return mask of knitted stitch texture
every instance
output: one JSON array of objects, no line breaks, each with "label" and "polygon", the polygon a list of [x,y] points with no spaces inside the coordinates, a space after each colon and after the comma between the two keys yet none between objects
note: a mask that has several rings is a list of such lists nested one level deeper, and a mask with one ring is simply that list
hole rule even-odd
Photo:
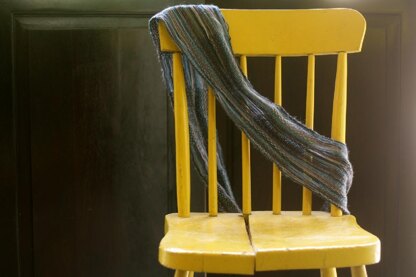
[{"label": "knitted stitch texture", "polygon": [[[162,21],[182,54],[188,104],[192,161],[197,171],[207,185],[208,174],[207,149],[207,85],[212,87],[217,100],[237,127],[246,134],[252,144],[269,160],[277,165],[283,174],[295,182],[310,189],[314,194],[335,205],[348,214],[347,197],[353,178],[353,170],[348,158],[348,150],[346,145],[321,135],[307,127],[289,114],[285,110],[257,92],[241,71],[232,51],[227,25],[218,7],[210,5],[181,5],[168,8],[152,17],[149,22],[149,29],[162,66],[163,75],[171,101],[173,101],[172,53],[161,52],[157,24]],[[233,212],[240,211],[235,201],[226,170],[220,145],[217,140],[218,185],[220,209]]]}]

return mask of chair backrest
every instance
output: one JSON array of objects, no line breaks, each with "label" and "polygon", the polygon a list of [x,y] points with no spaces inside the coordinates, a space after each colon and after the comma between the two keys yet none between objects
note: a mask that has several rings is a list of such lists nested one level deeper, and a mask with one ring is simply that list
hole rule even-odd
[{"label": "chair backrest", "polygon": [[[331,137],[335,140],[345,143],[346,121],[347,86],[347,53],[360,52],[366,28],[365,18],[358,12],[350,9],[314,9],[312,10],[221,10],[228,25],[233,51],[240,59],[240,65],[243,73],[247,75],[247,56],[268,56],[275,57],[275,104],[282,105],[282,75],[281,61],[284,56],[308,56],[307,86],[306,101],[306,125],[313,129],[314,109],[315,55],[338,55],[333,105]],[[190,215],[190,155],[188,117],[184,80],[180,52],[168,33],[164,25],[160,23],[159,30],[161,50],[173,53],[174,104],[175,118],[176,172],[178,212],[179,216],[186,217]],[[215,96],[209,88],[208,95],[208,160],[209,170],[208,183],[209,213],[214,217],[217,213],[217,176],[216,153],[216,127]],[[242,132],[242,176],[243,214],[251,214],[250,143]],[[275,164],[273,170],[273,202],[272,209],[274,214],[281,214],[281,173]],[[304,215],[311,214],[312,196],[308,189],[303,188],[302,209]],[[342,216],[342,211],[331,204],[331,216]]]}]

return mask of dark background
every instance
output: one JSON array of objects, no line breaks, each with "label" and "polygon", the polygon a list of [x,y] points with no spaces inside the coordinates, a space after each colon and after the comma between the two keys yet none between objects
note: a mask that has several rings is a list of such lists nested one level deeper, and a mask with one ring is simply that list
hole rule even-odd
[{"label": "dark background", "polygon": [[[147,29],[147,20],[162,8],[185,1],[104,0],[100,1],[70,0],[9,0],[0,3],[0,276],[44,277],[55,276],[173,276],[172,272],[161,267],[157,261],[157,247],[162,236],[164,214],[175,211],[175,199],[171,112],[160,76],[160,69]],[[205,1],[226,8],[295,8],[350,7],[361,11],[367,19],[367,31],[362,53],[350,56],[347,137],[355,173],[354,183],[350,193],[350,209],[362,226],[378,236],[382,243],[382,262],[367,268],[370,276],[396,277],[416,276],[416,218],[415,214],[416,178],[416,72],[416,2],[411,0],[308,0],[228,1]],[[315,129],[329,136],[331,108],[336,64],[335,57],[317,57]],[[284,58],[283,63],[283,106],[303,121],[306,83],[306,58]],[[226,161],[238,200],[241,194],[240,184],[239,133],[219,110],[219,136],[224,145]],[[253,209],[271,209],[271,165],[253,150]],[[249,78],[258,90],[271,98],[273,89],[273,60],[266,58],[249,59]],[[285,181],[283,189],[283,209],[301,209],[301,188]],[[206,193],[194,177],[192,191],[193,211],[204,211]],[[316,270],[256,274],[256,276],[320,276]],[[338,276],[349,276],[348,270],[340,270]],[[320,202],[316,199],[314,206],[319,209]]]}]

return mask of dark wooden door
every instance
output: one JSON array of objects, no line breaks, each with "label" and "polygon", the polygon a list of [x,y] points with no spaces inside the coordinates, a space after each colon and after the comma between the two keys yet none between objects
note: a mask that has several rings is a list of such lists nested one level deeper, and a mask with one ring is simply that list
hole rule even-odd
[{"label": "dark wooden door", "polygon": [[164,214],[174,210],[175,195],[171,161],[169,123],[170,111],[161,78],[160,69],[147,28],[148,20],[152,14],[176,2],[167,0],[151,1],[35,1],[15,0],[0,3],[0,55],[1,59],[0,84],[0,276],[69,276],[171,276],[170,272],[159,265],[157,259],[158,243],[163,234]]}]

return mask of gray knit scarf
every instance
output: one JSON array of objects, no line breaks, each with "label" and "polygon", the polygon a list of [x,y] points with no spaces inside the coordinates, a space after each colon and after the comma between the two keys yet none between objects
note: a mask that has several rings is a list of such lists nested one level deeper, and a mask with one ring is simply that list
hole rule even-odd
[{"label": "gray knit scarf", "polygon": [[[347,206],[347,194],[351,185],[353,174],[352,167],[348,159],[348,150],[346,145],[321,135],[310,129],[290,115],[285,110],[257,92],[249,81],[242,73],[232,51],[227,25],[218,7],[210,5],[185,5],[168,8],[152,17],[149,22],[149,29],[161,63],[163,75],[171,101],[173,101],[172,59],[171,53],[161,52],[157,25],[161,21],[165,24],[170,35],[181,51],[185,77],[189,114],[190,139],[192,159],[195,168],[206,184],[208,175],[207,154],[207,85],[212,87],[217,100],[237,127],[246,134],[253,145],[269,160],[277,165],[283,174],[295,182],[309,189],[318,196],[342,209],[345,213],[349,213]],[[237,212],[239,208],[235,201],[225,167],[221,148],[217,141],[218,184],[220,209],[224,211]]]}]

